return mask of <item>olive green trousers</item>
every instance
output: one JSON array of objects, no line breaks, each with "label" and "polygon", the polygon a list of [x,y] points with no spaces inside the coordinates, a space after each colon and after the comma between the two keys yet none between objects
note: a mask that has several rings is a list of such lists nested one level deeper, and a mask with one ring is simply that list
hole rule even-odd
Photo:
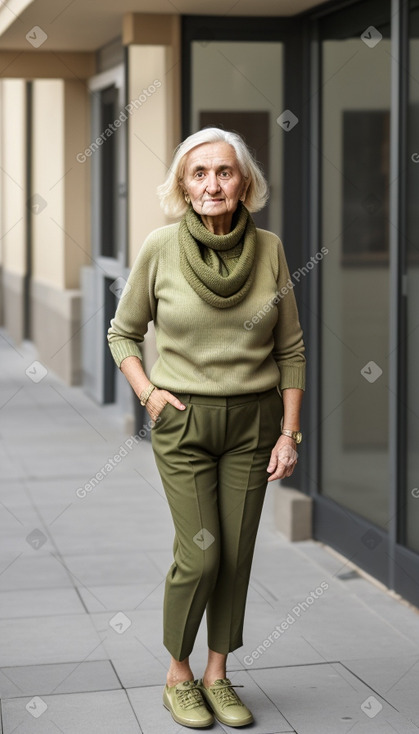
[{"label": "olive green trousers", "polygon": [[272,449],[280,435],[283,404],[277,388],[265,392],[225,397],[217,397],[174,393],[187,407],[182,412],[169,403],[165,405],[151,435],[153,451],[169,505],[175,528],[173,551],[174,561],[166,577],[164,604],[164,645],[175,659],[181,660],[190,655],[204,612],[207,620],[208,647],[214,651],[226,654],[241,646],[247,593],[255,542],[268,479],[267,467]]}]

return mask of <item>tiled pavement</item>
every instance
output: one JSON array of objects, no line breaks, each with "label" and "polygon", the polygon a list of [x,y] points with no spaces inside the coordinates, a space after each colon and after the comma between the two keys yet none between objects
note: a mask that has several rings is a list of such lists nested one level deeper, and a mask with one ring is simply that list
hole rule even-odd
[{"label": "tiled pavement", "polygon": [[[120,417],[113,407],[98,408],[79,388],[68,388],[49,373],[44,376],[29,343],[14,349],[0,332],[0,446],[0,675],[1,717],[0,732],[7,734],[179,734],[186,730],[174,723],[160,701],[169,656],[161,641],[163,580],[170,563],[173,533],[170,516],[148,441],[129,447]],[[274,492],[279,490],[269,485],[254,563],[245,626],[245,646],[229,656],[229,674],[235,683],[245,685],[242,695],[255,714],[255,725],[243,729],[254,734],[347,734],[419,734],[419,614],[360,576],[341,581],[338,575],[349,570],[347,564],[316,542],[290,544],[275,531],[272,520]],[[197,678],[202,673],[205,656],[205,628],[201,628],[191,663]],[[82,498],[75,493],[103,468],[104,478]],[[120,451],[122,459],[112,467],[105,464]],[[235,731],[216,723],[212,732]]]}]

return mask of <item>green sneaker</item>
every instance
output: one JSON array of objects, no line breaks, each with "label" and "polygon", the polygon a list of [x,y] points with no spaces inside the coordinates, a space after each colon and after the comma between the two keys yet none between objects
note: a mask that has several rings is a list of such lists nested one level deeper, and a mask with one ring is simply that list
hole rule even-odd
[{"label": "green sneaker", "polygon": [[211,708],[215,716],[220,722],[232,727],[240,727],[252,723],[254,720],[252,714],[242,701],[234,690],[233,685],[230,680],[226,679],[218,679],[209,687],[204,686],[202,679],[198,681],[198,685],[205,699]]},{"label": "green sneaker", "polygon": [[201,692],[197,685],[198,681],[185,681],[170,687],[166,685],[163,694],[163,704],[170,712],[174,720],[178,723],[185,726],[196,728],[207,727],[214,723],[214,717],[207,707]]}]

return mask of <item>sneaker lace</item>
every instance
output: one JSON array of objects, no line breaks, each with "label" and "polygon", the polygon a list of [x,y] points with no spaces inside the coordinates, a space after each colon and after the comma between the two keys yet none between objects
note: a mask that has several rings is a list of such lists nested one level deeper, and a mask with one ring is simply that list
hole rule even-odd
[{"label": "sneaker lace", "polygon": [[196,686],[192,686],[182,689],[176,689],[176,693],[180,706],[185,710],[198,707],[204,704],[201,693]]},{"label": "sneaker lace", "polygon": [[[225,683],[221,685],[220,684],[213,688],[212,691],[218,703],[223,709],[227,706],[231,705],[235,705],[244,706],[243,702],[240,699],[236,692],[234,691],[233,684],[229,683]],[[241,685],[235,685],[235,687],[244,687]]]}]

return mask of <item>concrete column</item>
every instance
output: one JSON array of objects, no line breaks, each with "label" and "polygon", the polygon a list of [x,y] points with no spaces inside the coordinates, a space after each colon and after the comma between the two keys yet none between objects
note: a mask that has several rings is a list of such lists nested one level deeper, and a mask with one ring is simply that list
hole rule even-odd
[{"label": "concrete column", "polygon": [[76,154],[85,148],[89,135],[89,100],[85,85],[81,82],[70,80],[37,80],[33,86],[33,191],[39,203],[38,210],[32,209],[33,259],[33,275],[31,287],[32,322],[32,337],[38,349],[40,361],[70,384],[79,384],[81,380],[80,332],[81,311],[80,268],[90,261],[90,211],[89,166],[77,163]]},{"label": "concrete column", "polygon": [[22,80],[8,79],[0,81],[2,101],[0,114],[1,118],[1,230],[3,322],[9,334],[17,344],[24,338],[24,294],[26,267],[26,98],[26,83]]}]

